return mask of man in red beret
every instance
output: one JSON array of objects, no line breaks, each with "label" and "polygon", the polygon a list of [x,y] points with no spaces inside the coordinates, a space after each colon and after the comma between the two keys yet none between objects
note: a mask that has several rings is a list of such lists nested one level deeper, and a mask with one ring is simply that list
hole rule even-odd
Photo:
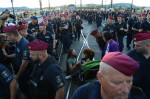
[{"label": "man in red beret", "polygon": [[40,23],[39,26],[40,31],[36,36],[36,38],[45,42],[49,44],[48,51],[48,52],[51,56],[55,51],[56,53],[55,46],[55,38],[52,34],[51,32],[47,31],[46,30],[46,24],[44,23]]},{"label": "man in red beret", "polygon": [[144,92],[140,89],[136,87],[132,86],[133,74],[139,69],[139,65],[135,60],[123,53],[119,52],[111,52],[107,54],[106,54],[101,61],[99,71],[97,72],[97,76],[98,80],[86,84],[77,89],[73,95],[72,99],[147,99],[143,93]]},{"label": "man in red beret", "polygon": [[38,40],[37,41],[33,41],[31,42],[27,45],[30,51],[30,57],[33,61],[35,63],[33,71],[30,79],[28,79],[29,84],[28,91],[27,95],[28,99],[61,99],[63,98],[64,88],[64,81],[61,69],[60,68],[60,67],[53,58],[52,56],[48,55],[47,51],[48,45],[49,47],[48,43]]},{"label": "man in red beret", "polygon": [[130,45],[132,40],[132,35],[133,37],[134,31],[133,32],[132,28],[134,24],[137,20],[135,18],[136,13],[134,12],[132,12],[131,17],[128,21],[127,24],[127,32],[128,30],[127,35],[126,46],[129,51],[131,49]]},{"label": "man in red beret", "polygon": [[[7,51],[4,51],[4,55],[9,58],[15,58],[15,79],[18,81],[19,85],[20,88],[22,92],[25,92],[26,84],[27,83],[26,80],[29,76],[31,68],[31,64],[32,65],[30,61],[29,60],[29,50],[27,46],[28,42],[26,39],[19,34],[16,26],[10,26],[3,29],[3,30],[6,34],[8,40],[13,42],[17,42],[16,43],[15,53],[13,54],[8,55],[6,52]],[[30,68],[27,68],[28,67]]]},{"label": "man in red beret", "polygon": [[146,20],[141,24],[139,32],[143,31],[148,32],[150,32],[150,13],[148,13],[147,16],[147,20]]},{"label": "man in red beret", "polygon": [[137,61],[140,65],[140,70],[139,68],[138,72],[135,73],[134,77],[134,81],[133,81],[135,86],[140,87],[142,88],[148,97],[150,99],[150,74],[149,70],[150,72],[150,33],[137,33],[137,34],[133,36],[134,43],[135,45],[135,49],[132,50],[127,54],[131,57]]},{"label": "man in red beret", "polygon": [[32,35],[28,33],[27,34],[27,29],[25,25],[21,25],[17,27],[17,29],[20,35],[26,39],[26,41],[27,39],[29,43],[30,42],[36,40],[36,38]]}]

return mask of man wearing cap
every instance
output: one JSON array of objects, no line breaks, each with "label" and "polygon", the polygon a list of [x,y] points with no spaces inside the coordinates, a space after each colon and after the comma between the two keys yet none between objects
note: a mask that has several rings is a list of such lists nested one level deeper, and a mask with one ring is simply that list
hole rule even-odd
[{"label": "man wearing cap", "polygon": [[24,88],[26,87],[26,80],[28,77],[28,73],[29,75],[32,68],[30,65],[31,65],[29,61],[29,50],[27,46],[28,42],[27,40],[18,33],[17,28],[16,26],[10,26],[3,29],[3,30],[6,34],[8,40],[14,42],[16,42],[15,54],[8,55],[6,52],[7,51],[4,51],[4,55],[9,58],[11,58],[15,57],[15,66],[16,68],[15,73],[16,71],[15,79],[18,81],[20,89],[21,89],[21,91],[25,92]]},{"label": "man wearing cap", "polygon": [[28,28],[32,31],[28,32],[33,35],[35,35],[35,32],[36,34],[39,30],[38,20],[36,16],[32,16],[31,20],[31,24],[30,22]]},{"label": "man wearing cap", "polygon": [[132,50],[127,54],[131,57],[137,61],[140,65],[140,66],[139,70],[135,73],[133,77],[134,77],[134,79],[133,84],[138,87],[141,87],[149,98],[150,98],[150,76],[149,78],[150,72],[149,73],[150,69],[150,33],[137,33],[133,38],[135,46],[135,49]]},{"label": "man wearing cap", "polygon": [[21,25],[17,27],[17,29],[20,35],[26,39],[26,41],[27,39],[29,43],[30,42],[36,40],[36,38],[32,35],[28,33],[27,34],[27,29],[25,25]]},{"label": "man wearing cap", "polygon": [[131,18],[128,20],[127,25],[127,32],[128,30],[127,35],[127,41],[126,46],[129,51],[131,49],[130,45],[132,40],[133,32],[132,28],[133,26],[136,22],[135,17],[136,13],[134,11],[131,15]]},{"label": "man wearing cap", "polygon": [[150,13],[148,13],[147,18],[147,20],[146,20],[141,24],[139,32],[143,31],[148,32],[150,32]]},{"label": "man wearing cap", "polygon": [[124,17],[120,14],[119,16],[118,14],[117,20],[118,20],[115,24],[117,36],[118,40],[117,40],[119,44],[120,51],[122,52],[124,47],[123,39],[126,34],[127,30],[127,27],[125,23],[123,22],[122,21],[122,17]]},{"label": "man wearing cap", "polygon": [[[99,71],[97,72],[97,76],[98,80],[86,84],[82,86],[76,90],[72,97],[72,99],[146,99],[145,95],[144,95],[142,90],[136,87],[132,86],[133,74],[138,70],[139,66],[139,65],[135,60],[128,56],[123,53],[119,52],[111,52],[107,54],[106,54],[101,61]],[[119,60],[121,61],[118,61]]]},{"label": "man wearing cap", "polygon": [[108,24],[103,28],[103,32],[108,31],[112,34],[113,38],[116,42],[117,39],[118,41],[117,36],[115,28],[115,24],[114,26],[113,22],[114,21],[112,16],[111,15],[108,19]]},{"label": "man wearing cap", "polygon": [[[99,47],[99,49],[103,52],[106,42],[103,40],[102,35],[98,30],[95,30],[91,32],[91,35],[95,37]],[[103,56],[103,55],[102,54],[102,56]]]},{"label": "man wearing cap", "polygon": [[30,49],[30,57],[34,62],[35,63],[33,71],[31,75],[30,74],[30,79],[27,81],[29,82],[28,91],[27,95],[28,99],[62,99],[64,90],[64,81],[63,77],[62,72],[59,66],[53,58],[49,55],[48,55],[47,51],[48,45],[47,43],[39,40],[35,41],[33,41],[28,44],[28,48]]},{"label": "man wearing cap", "polygon": [[54,54],[52,53],[56,51],[55,48],[55,37],[52,35],[53,34],[48,31],[46,31],[46,24],[44,23],[40,23],[39,26],[40,31],[36,36],[36,38],[45,42],[49,44],[48,51],[48,52],[50,55]]}]

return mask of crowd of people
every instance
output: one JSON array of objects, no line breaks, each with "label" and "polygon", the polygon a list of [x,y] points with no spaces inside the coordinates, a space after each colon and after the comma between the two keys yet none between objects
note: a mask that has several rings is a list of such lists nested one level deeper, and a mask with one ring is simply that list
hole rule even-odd
[{"label": "crowd of people", "polygon": [[[18,89],[22,92],[27,99],[62,99],[64,94],[65,81],[63,76],[62,71],[59,65],[56,61],[59,57],[57,52],[60,41],[63,45],[63,53],[68,54],[66,64],[67,69],[66,73],[71,76],[76,77],[84,64],[93,61],[95,54],[94,50],[90,48],[84,49],[83,53],[85,57],[78,61],[77,60],[77,55],[75,50],[71,48],[72,41],[81,40],[81,30],[84,29],[83,24],[83,20],[87,21],[92,25],[95,21],[97,25],[97,30],[92,31],[91,34],[96,40],[98,44],[99,48],[102,53],[101,57],[98,59],[101,60],[99,70],[97,73],[98,80],[84,85],[77,89],[73,95],[71,99],[150,99],[150,79],[149,75],[150,57],[150,13],[148,9],[147,11],[143,10],[138,16],[135,11],[131,12],[127,10],[121,11],[122,10],[110,11],[92,10],[87,9],[87,10],[64,11],[56,12],[49,13],[42,17],[42,22],[39,24],[38,19],[35,15],[31,17],[31,24],[26,20],[21,20],[17,23],[10,23],[7,25],[5,25],[5,21],[10,17],[10,12],[6,11],[0,15],[0,27],[1,31],[0,36],[0,85],[0,99],[15,99],[18,93]],[[102,30],[104,31],[98,31],[104,21],[108,21],[106,25]],[[122,53],[125,43],[128,50],[130,50],[127,54]],[[131,43],[133,39],[133,49],[131,50]],[[127,37],[126,44],[124,40],[125,35]],[[19,88],[17,86],[18,83]]]}]

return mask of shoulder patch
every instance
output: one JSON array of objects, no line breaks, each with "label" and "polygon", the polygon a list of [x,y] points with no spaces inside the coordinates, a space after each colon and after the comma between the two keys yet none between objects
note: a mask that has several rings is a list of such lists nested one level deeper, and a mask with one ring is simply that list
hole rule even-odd
[{"label": "shoulder patch", "polygon": [[7,78],[9,77],[9,73],[6,71],[4,71],[1,73],[2,77]]},{"label": "shoulder patch", "polygon": [[26,50],[25,52],[24,50],[23,55],[23,56],[27,56],[28,55]]},{"label": "shoulder patch", "polygon": [[61,83],[62,81],[62,79],[60,75],[58,76],[56,76],[56,81],[57,83]]}]

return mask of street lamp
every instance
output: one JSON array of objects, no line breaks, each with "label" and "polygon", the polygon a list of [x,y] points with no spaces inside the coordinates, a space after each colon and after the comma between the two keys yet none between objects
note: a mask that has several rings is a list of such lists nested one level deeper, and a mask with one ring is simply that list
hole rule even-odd
[{"label": "street lamp", "polygon": [[112,7],[113,0],[111,0],[111,9]]},{"label": "street lamp", "polygon": [[48,0],[49,6],[49,11],[50,9],[50,0]]},{"label": "street lamp", "polygon": [[14,16],[15,14],[13,4],[13,0],[11,0],[13,12]]},{"label": "street lamp", "polygon": [[80,8],[82,11],[82,0],[80,0]]},{"label": "street lamp", "polygon": [[132,0],[131,7],[131,13],[132,11],[133,0]]},{"label": "street lamp", "polygon": [[40,10],[42,10],[42,0],[39,0],[40,6]]},{"label": "street lamp", "polygon": [[103,0],[102,1],[102,9],[103,7]]}]

